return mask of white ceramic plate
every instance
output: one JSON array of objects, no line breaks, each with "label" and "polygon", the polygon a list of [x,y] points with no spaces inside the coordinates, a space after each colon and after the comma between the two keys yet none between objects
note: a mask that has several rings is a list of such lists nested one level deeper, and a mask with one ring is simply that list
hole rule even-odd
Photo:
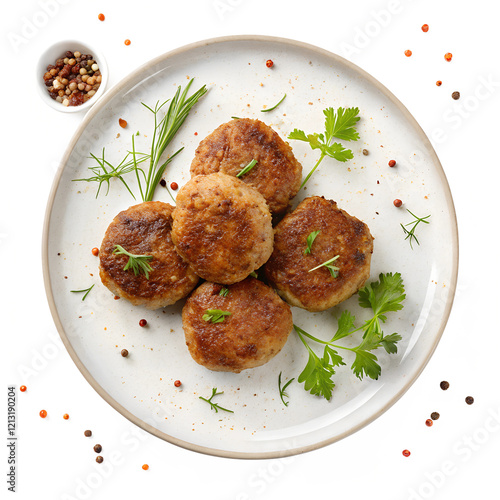
[{"label": "white ceramic plate", "polygon": [[[451,307],[456,283],[458,259],[457,227],[452,199],[442,167],[428,139],[405,107],[383,86],[358,67],[325,50],[290,40],[257,36],[237,36],[204,41],[172,51],[144,65],[104,95],[88,113],[68,147],[55,180],[46,215],[43,260],[47,294],[57,328],[73,360],[95,390],[125,417],[158,437],[189,449],[221,456],[245,458],[269,458],[304,452],[333,442],[355,432],[385,411],[412,385],[432,355],[445,326]],[[195,77],[192,90],[206,83],[210,90],[193,111],[169,149],[186,148],[167,168],[165,179],[183,185],[189,178],[189,165],[200,140],[232,116],[260,118],[285,137],[295,126],[309,133],[323,131],[323,108],[359,106],[361,118],[358,128],[362,140],[351,145],[355,158],[344,165],[327,158],[294,202],[314,193],[337,201],[339,206],[367,223],[375,238],[371,278],[376,279],[380,272],[401,272],[408,294],[402,311],[390,314],[385,333],[399,332],[403,337],[396,356],[377,351],[383,374],[378,381],[356,379],[350,370],[351,358],[337,371],[334,395],[330,402],[307,393],[296,381],[289,386],[290,406],[284,407],[278,394],[278,374],[282,371],[284,380],[298,376],[307,362],[307,353],[293,332],[281,353],[265,366],[238,374],[214,373],[194,363],[185,346],[180,314],[182,303],[153,313],[117,299],[99,282],[98,259],[91,255],[92,247],[99,247],[106,228],[118,212],[136,203],[119,182],[112,183],[109,195],[95,198],[97,185],[71,181],[89,175],[89,153],[106,149],[108,161],[119,162],[129,146],[131,133],[141,132],[135,141],[139,150],[151,138],[152,116],[139,102],[153,105],[172,96],[177,86]],[[348,307],[361,322],[367,315],[354,297],[337,308],[316,314],[293,308],[294,322],[318,337],[330,338],[341,310]],[[399,224],[412,220],[405,207],[421,217],[431,214],[430,225],[420,225],[417,232],[421,245],[411,249]],[[291,141],[295,153],[307,173],[319,156],[302,143]],[[198,396],[209,396],[213,387],[225,392],[216,401],[235,413],[215,412]],[[86,288],[96,284],[84,302],[69,290]],[[275,112],[261,113],[262,107],[274,105],[286,93],[287,97]],[[166,189],[158,188],[155,198],[170,203]],[[141,317],[149,320],[147,329],[137,326]],[[404,201],[404,208],[393,207],[395,197]],[[118,126],[119,117],[129,122],[126,130]],[[388,160],[397,159],[397,168],[388,168]],[[265,66],[267,58],[276,62],[272,70]],[[130,350],[128,359],[119,355],[122,348]],[[174,388],[173,381],[182,380],[182,387]]]}]

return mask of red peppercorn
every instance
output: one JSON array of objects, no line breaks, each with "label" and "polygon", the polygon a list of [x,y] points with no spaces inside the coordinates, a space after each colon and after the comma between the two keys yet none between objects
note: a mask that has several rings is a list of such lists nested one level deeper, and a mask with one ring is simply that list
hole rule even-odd
[{"label": "red peppercorn", "polygon": [[142,464],[142,468],[143,470],[147,470],[149,469],[149,465],[148,464],[144,464],[143,466]]},{"label": "red peppercorn", "polygon": [[398,208],[402,206],[402,201],[399,199],[395,199],[393,202],[394,206]]},{"label": "red peppercorn", "polygon": [[132,43],[131,42],[129,39],[126,39],[124,42],[125,45],[128,46]]},{"label": "red peppercorn", "polygon": [[449,62],[450,61],[452,60],[452,54],[450,53],[446,53],[444,56],[445,60]]},{"label": "red peppercorn", "polygon": [[20,390],[21,392],[25,392],[27,389],[28,388],[24,385],[22,385],[21,387],[20,385]]},{"label": "red peppercorn", "polygon": [[437,80],[439,81],[436,81],[436,86],[441,86],[442,85],[442,81],[441,80]]},{"label": "red peppercorn", "polygon": [[170,186],[172,190],[177,190],[178,188],[178,184],[176,182],[172,182]]},{"label": "red peppercorn", "polygon": [[119,120],[119,125],[123,128],[125,128],[127,125],[127,121],[121,118]]},{"label": "red peppercorn", "polygon": [[404,455],[402,456],[409,457],[411,453],[410,452],[409,450],[405,449],[406,450],[403,450],[402,454]]},{"label": "red peppercorn", "polygon": [[63,419],[68,420],[69,418],[69,413],[68,415],[67,413],[63,415]]},{"label": "red peppercorn", "polygon": [[45,410],[41,410],[39,414],[41,418],[46,418],[47,414],[47,411]]},{"label": "red peppercorn", "polygon": [[394,167],[396,165],[396,161],[394,160],[390,160],[388,163],[389,167]]},{"label": "red peppercorn", "polygon": [[104,21],[105,19],[105,18],[104,14],[100,13],[98,16],[98,18],[100,21]]},{"label": "red peppercorn", "polygon": [[180,387],[181,386],[181,382],[180,380],[176,380],[174,383],[175,388],[176,387]]},{"label": "red peppercorn", "polygon": [[429,25],[427,24],[423,24],[421,28],[423,32],[428,32],[429,28]]},{"label": "red peppercorn", "polygon": [[408,57],[412,56],[412,51],[410,50],[405,50],[404,54],[405,54],[406,57]]},{"label": "red peppercorn", "polygon": [[272,68],[274,66],[274,62],[273,61],[269,59],[269,60],[266,61],[266,65],[268,68]]},{"label": "red peppercorn", "polygon": [[431,427],[433,424],[433,420],[431,419],[427,419],[425,422],[426,426]]},{"label": "red peppercorn", "polygon": [[139,326],[144,327],[147,325],[147,320],[145,319],[141,319],[139,322]]},{"label": "red peppercorn", "polygon": [[99,255],[99,249],[97,247],[93,247],[95,248],[92,248],[91,253],[92,251],[92,255],[97,256]]}]

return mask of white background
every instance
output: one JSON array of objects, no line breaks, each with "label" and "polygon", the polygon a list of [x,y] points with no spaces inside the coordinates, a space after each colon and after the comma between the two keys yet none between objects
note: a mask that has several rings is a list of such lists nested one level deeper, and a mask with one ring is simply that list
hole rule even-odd
[{"label": "white background", "polygon": [[[71,2],[67,0],[29,0],[5,4],[1,18],[2,76],[1,136],[2,153],[0,241],[2,329],[2,426],[6,429],[7,386],[26,384],[29,391],[18,395],[18,458],[17,499],[143,498],[267,499],[312,497],[399,500],[429,498],[458,500],[474,497],[498,498],[500,399],[497,383],[497,363],[500,341],[498,287],[497,204],[500,82],[498,14],[495,1],[417,0],[297,1],[242,0],[152,1],[133,2],[122,0]],[[445,169],[456,204],[460,237],[460,274],[454,308],[439,347],[422,374],[401,400],[372,424],[340,442],[309,454],[278,460],[244,461],[215,458],[183,450],[139,431],[98,396],[81,375],[59,341],[46,302],[41,269],[41,239],[45,205],[58,163],[83,114],[64,115],[47,107],[37,96],[33,72],[39,53],[48,45],[66,37],[90,40],[101,48],[108,61],[111,87],[139,65],[171,49],[200,39],[233,34],[264,34],[298,39],[331,50],[353,61],[382,82],[408,107],[431,139]],[[7,447],[2,447],[2,499],[6,491]],[[91,445],[100,441],[106,461],[98,466]],[[424,425],[432,410],[442,416],[431,429]],[[439,389],[440,380],[450,381],[449,391]],[[45,421],[37,415],[43,407],[50,413]],[[473,395],[476,403],[468,407],[463,398]],[[90,440],[82,436],[87,427],[95,434]],[[451,92],[461,91],[461,100],[452,101]],[[454,59],[448,64],[442,56],[451,51]],[[401,455],[405,447],[413,452],[408,459]],[[431,27],[427,34],[419,29],[425,22]],[[404,56],[405,48],[414,51],[411,59]],[[105,13],[106,22],[98,22],[98,13]],[[128,47],[122,42],[128,37],[133,43]]]}]

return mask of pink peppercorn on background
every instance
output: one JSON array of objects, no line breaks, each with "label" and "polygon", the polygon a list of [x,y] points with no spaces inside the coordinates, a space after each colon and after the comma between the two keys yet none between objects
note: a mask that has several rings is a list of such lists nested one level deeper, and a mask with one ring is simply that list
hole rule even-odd
[{"label": "pink peppercorn on background", "polygon": [[[113,0],[81,3],[64,0],[30,0],[4,3],[0,19],[3,68],[1,132],[4,156],[2,164],[0,233],[2,332],[3,439],[7,438],[7,388],[16,386],[16,494],[11,498],[43,500],[169,498],[220,500],[331,498],[395,500],[494,498],[498,491],[500,428],[500,395],[496,381],[500,338],[498,334],[498,286],[500,275],[495,240],[499,175],[497,152],[500,104],[500,68],[496,59],[500,45],[494,1],[480,0],[466,6],[451,0],[359,0],[355,2],[322,1],[198,0],[183,2]],[[449,181],[457,211],[460,239],[460,271],[454,307],[439,346],[418,380],[396,404],[370,425],[337,443],[303,455],[280,459],[247,461],[225,459],[197,454],[168,444],[140,430],[110,407],[82,377],[60,340],[47,305],[41,270],[40,246],[45,206],[54,176],[65,148],[84,115],[59,113],[45,105],[38,95],[33,75],[39,53],[58,40],[73,38],[90,41],[106,55],[110,88],[138,66],[167,51],[201,39],[234,34],[261,34],[296,39],[328,49],[355,63],[388,87],[409,109],[433,143]],[[9,447],[3,445],[1,497],[8,498]],[[389,200],[390,207],[398,211],[399,200]],[[92,449],[97,443],[103,447],[98,454]],[[88,253],[99,242],[89,242]],[[174,383],[182,389],[182,379]]]}]

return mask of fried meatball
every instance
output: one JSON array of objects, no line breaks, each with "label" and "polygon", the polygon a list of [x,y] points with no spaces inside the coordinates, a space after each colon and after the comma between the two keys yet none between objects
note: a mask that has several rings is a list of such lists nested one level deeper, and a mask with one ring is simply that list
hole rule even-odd
[{"label": "fried meatball", "polygon": [[235,176],[254,159],[258,163],[247,173],[242,176],[240,180],[257,189],[265,198],[272,213],[276,215],[284,213],[289,205],[290,200],[297,194],[300,186],[302,174],[302,166],[295,158],[289,145],[281,139],[275,131],[259,120],[243,118],[233,120],[220,126],[202,141],[196,151],[195,157],[191,165],[191,175],[205,175],[219,171],[226,174]]},{"label": "fried meatball", "polygon": [[264,198],[257,191],[236,178],[220,173],[194,177],[182,187],[177,196],[177,204],[173,214],[172,238],[178,252],[185,261],[189,263],[200,277],[218,283],[231,284],[242,280],[265,263],[271,254],[273,246],[273,232],[270,213]]},{"label": "fried meatball", "polygon": [[[238,373],[243,370],[263,365],[279,353],[286,342],[293,325],[290,307],[269,287],[257,279],[248,278],[238,283],[227,286],[206,282],[196,289],[186,302],[182,312],[182,318],[186,341],[190,354],[196,362],[211,370],[233,372]],[[230,314],[223,317],[223,321],[218,322],[210,320],[210,310],[219,310]]]},{"label": "fried meatball", "polygon": [[[99,269],[102,282],[114,294],[126,299],[135,305],[143,305],[149,309],[157,309],[174,303],[189,294],[196,285],[199,279],[190,266],[182,260],[175,250],[171,237],[172,217],[173,206],[160,202],[146,202],[131,207],[117,215],[106,231],[99,253],[100,263]],[[124,270],[129,258],[125,255],[112,254],[116,245],[121,245],[127,252],[137,255],[150,255],[154,258],[147,261],[152,269],[149,273],[149,280],[142,271],[136,276],[132,269]]]},{"label": "fried meatball", "polygon": [[[278,292],[289,304],[313,311],[321,311],[334,306],[347,299],[361,288],[370,275],[370,265],[373,248],[373,238],[366,224],[337,207],[337,203],[314,195],[302,201],[294,211],[286,216],[275,228],[275,245],[273,253],[265,267],[265,275]],[[338,255],[340,257],[331,264],[339,268],[338,271],[332,270],[337,277],[333,276],[325,265],[311,272],[311,270]],[[312,245],[310,254],[304,254],[307,247],[307,237],[314,231],[319,231]]]}]

